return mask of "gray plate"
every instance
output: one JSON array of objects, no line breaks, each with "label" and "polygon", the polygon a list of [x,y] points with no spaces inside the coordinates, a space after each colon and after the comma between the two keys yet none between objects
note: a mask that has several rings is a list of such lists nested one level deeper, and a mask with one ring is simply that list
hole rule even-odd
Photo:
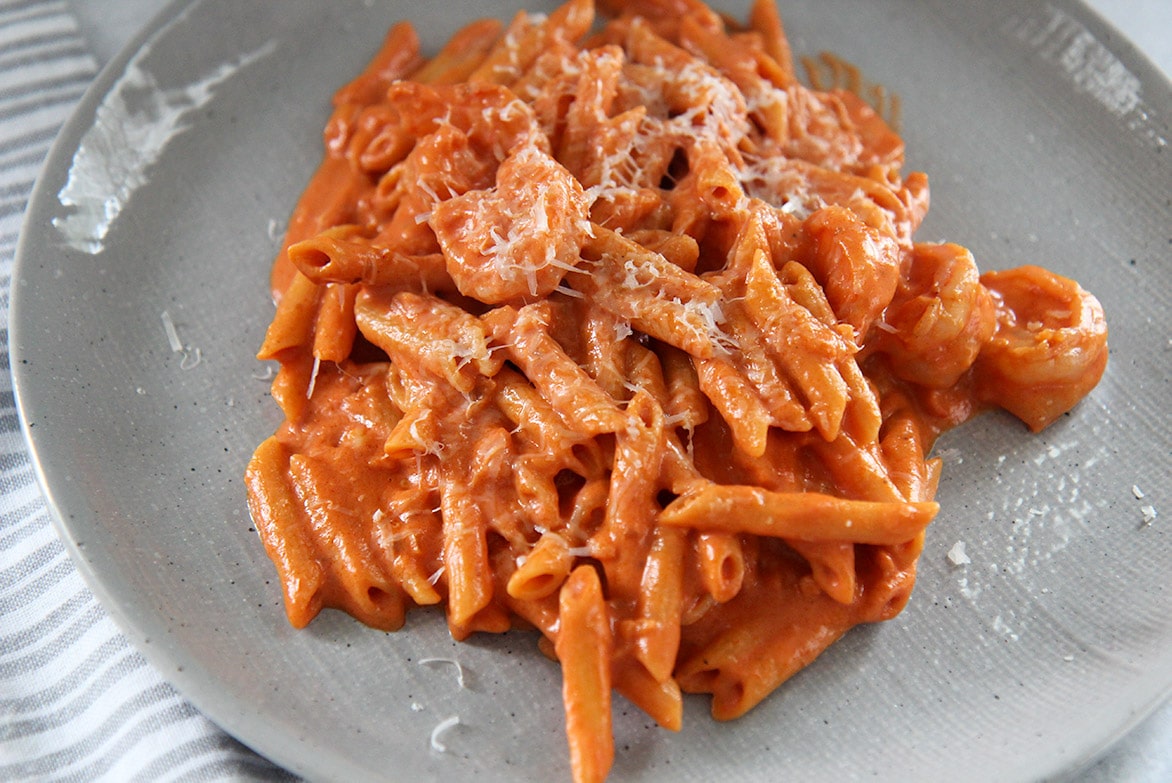
[{"label": "gray plate", "polygon": [[[275,577],[247,518],[241,475],[252,448],[279,423],[254,353],[271,312],[265,281],[281,225],[318,160],[329,94],[364,64],[390,22],[411,15],[432,47],[470,16],[506,12],[512,3],[436,3],[207,0],[174,7],[103,73],[59,138],[32,200],[16,266],[11,337],[15,383],[25,425],[62,536],[94,590],[152,662],[207,714],[246,743],[299,773],[322,779],[568,780],[557,668],[536,652],[532,635],[514,634],[454,645],[436,613],[419,612],[398,635],[378,633],[331,612],[300,633],[285,624]],[[1172,682],[1172,563],[1169,402],[1172,187],[1172,91],[1164,78],[1080,4],[1061,2],[792,1],[783,8],[796,51],[834,50],[901,95],[911,165],[933,175],[933,211],[920,236],[968,244],[984,269],[1038,262],[1081,281],[1104,301],[1111,329],[1111,362],[1102,384],[1075,412],[1036,437],[1005,416],[986,415],[940,443],[946,471],[914,601],[896,621],[855,631],[743,720],[716,725],[699,698],[687,700],[683,733],[665,733],[621,700],[616,708],[617,780],[778,780],[1032,779],[1078,768],[1159,702]],[[428,748],[431,729],[452,714],[460,716],[442,755]],[[468,678],[461,689],[450,666],[419,664],[429,657],[456,657]],[[973,563],[954,567],[944,555],[964,540]],[[186,350],[173,353],[162,323],[167,312]],[[1163,515],[1144,525],[1144,506]]]}]

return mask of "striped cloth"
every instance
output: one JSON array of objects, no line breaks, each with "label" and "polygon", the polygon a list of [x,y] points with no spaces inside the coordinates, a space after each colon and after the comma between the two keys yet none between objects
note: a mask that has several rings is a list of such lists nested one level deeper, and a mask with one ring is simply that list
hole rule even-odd
[{"label": "striped cloth", "polygon": [[285,780],[291,778],[220,731],[169,686],[122,635],[83,582],[53,530],[19,429],[9,369],[7,322],[14,253],[26,203],[49,145],[98,69],[64,0],[0,0],[0,324],[6,325],[0,344],[0,579],[0,781],[144,781]]}]

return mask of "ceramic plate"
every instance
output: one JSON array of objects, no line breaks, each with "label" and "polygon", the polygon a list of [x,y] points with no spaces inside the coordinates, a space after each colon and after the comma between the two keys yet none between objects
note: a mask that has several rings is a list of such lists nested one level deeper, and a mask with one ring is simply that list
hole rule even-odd
[{"label": "ceramic plate", "polygon": [[[287,0],[278,4],[204,0],[174,6],[104,72],[62,133],[36,191],[21,244],[13,290],[12,356],[19,403],[50,504],[78,566],[135,643],[202,711],[257,751],[310,778],[342,780],[568,780],[558,671],[523,633],[453,644],[438,613],[419,611],[399,634],[378,633],[332,611],[301,632],[287,626],[275,576],[247,516],[241,475],[251,451],[279,422],[262,366],[252,359],[272,311],[265,280],[286,217],[316,164],[331,91],[358,71],[393,21],[412,17],[431,50],[472,15],[509,15],[512,3]],[[702,698],[687,699],[683,732],[666,733],[621,699],[616,706],[616,780],[1029,780],[1079,768],[1160,701],[1172,683],[1172,492],[1169,488],[1172,250],[1172,92],[1167,81],[1083,6],[1067,2],[785,0],[783,11],[796,52],[834,51],[901,96],[910,167],[932,176],[934,206],[920,238],[953,240],[971,247],[983,269],[1037,262],[1083,282],[1105,305],[1111,331],[1111,362],[1103,382],[1075,411],[1036,437],[1007,416],[986,415],[939,443],[945,476],[911,606],[892,623],[857,629],[743,720],[713,723]],[[430,749],[431,729],[453,715],[461,722],[444,735],[445,754]],[[962,541],[972,563],[954,566],[945,554]],[[428,658],[456,658],[466,674],[462,688],[451,665],[423,663]]]}]

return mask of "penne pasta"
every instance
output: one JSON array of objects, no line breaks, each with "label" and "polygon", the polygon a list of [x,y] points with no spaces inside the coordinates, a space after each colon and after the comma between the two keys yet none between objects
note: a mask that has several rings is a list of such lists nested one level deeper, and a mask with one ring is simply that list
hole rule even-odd
[{"label": "penne pasta", "polygon": [[681,496],[665,509],[659,517],[660,524],[813,541],[849,541],[872,544],[899,544],[914,538],[928,525],[938,510],[936,502],[914,502],[851,500],[814,492],[773,492],[754,487],[710,484]]},{"label": "penne pasta", "polygon": [[1100,303],[1074,282],[1032,266],[982,274],[966,248],[914,240],[929,204],[926,174],[903,171],[904,141],[865,97],[857,68],[829,57],[833,84],[801,84],[780,13],[771,0],[754,0],[744,26],[695,0],[570,0],[552,12],[470,22],[429,58],[408,23],[394,25],[364,71],[337,91],[323,136],[322,162],[297,203],[269,277],[275,311],[257,356],[279,363],[271,393],[285,420],[257,448],[245,472],[249,509],[280,580],[287,617],[299,629],[330,607],[381,629],[398,629],[413,606],[442,606],[451,638],[535,628],[540,651],[560,662],[570,767],[575,781],[603,781],[614,762],[611,692],[619,692],[668,731],[682,728],[685,692],[709,693],[715,718],[742,716],[853,626],[893,618],[909,601],[936,501],[942,462],[930,456],[936,437],[991,406],[1004,407],[1036,430],[1070,409],[1097,384],[1108,356]]},{"label": "penne pasta", "polygon": [[592,566],[583,565],[575,569],[559,594],[559,628],[555,649],[563,670],[566,728],[575,783],[596,783],[605,779],[612,763],[614,751],[611,729],[611,653],[613,644],[606,604],[597,572]]}]

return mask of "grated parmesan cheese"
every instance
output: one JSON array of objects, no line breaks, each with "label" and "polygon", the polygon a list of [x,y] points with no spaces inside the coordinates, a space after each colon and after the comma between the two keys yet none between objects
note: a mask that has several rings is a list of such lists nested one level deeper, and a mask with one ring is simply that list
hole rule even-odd
[{"label": "grated parmesan cheese", "polygon": [[179,337],[173,321],[168,311],[164,310],[161,314],[161,318],[167,339],[172,352],[177,353],[183,352],[183,344]]},{"label": "grated parmesan cheese", "polygon": [[966,554],[964,541],[957,541],[947,553],[947,559],[955,566],[961,566],[966,565],[972,562],[970,557]]},{"label": "grated parmesan cheese", "polygon": [[418,665],[427,665],[439,663],[442,664],[448,664],[454,666],[456,670],[458,685],[462,688],[466,688],[464,670],[461,664],[455,659],[443,657],[431,657],[418,660]]},{"label": "grated parmesan cheese", "polygon": [[306,393],[306,398],[311,399],[313,395],[320,367],[320,358],[315,356],[310,379]]},{"label": "grated parmesan cheese", "polygon": [[183,350],[183,357],[179,365],[181,370],[191,370],[198,366],[202,360],[202,355],[201,351],[198,347],[191,351]]},{"label": "grated parmesan cheese", "polygon": [[181,370],[192,370],[202,362],[202,353],[198,347],[193,349],[189,346],[185,346],[179,336],[173,320],[168,311],[164,310],[160,315],[168,343],[172,352],[182,354],[180,365]]},{"label": "grated parmesan cheese", "polygon": [[440,736],[449,729],[461,723],[458,715],[453,715],[439,722],[433,729],[430,735],[430,746],[435,752],[442,753],[446,753],[446,747],[440,740]]}]

